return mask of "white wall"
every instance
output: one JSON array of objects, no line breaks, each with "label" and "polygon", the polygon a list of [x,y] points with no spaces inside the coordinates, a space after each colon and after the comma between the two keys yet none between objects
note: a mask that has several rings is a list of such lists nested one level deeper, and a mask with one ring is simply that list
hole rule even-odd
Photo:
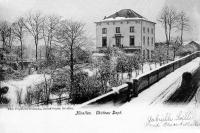
[{"label": "white wall", "polygon": [[[135,37],[135,46],[141,46],[142,44],[142,49],[146,49],[145,50],[149,49],[150,51],[153,50],[154,50],[155,38],[155,24],[147,21],[141,20],[143,21],[137,20],[128,20],[130,21],[124,20],[118,20],[120,21],[98,22],[97,21],[96,30],[96,47],[102,47],[102,37],[105,36],[107,37],[107,46],[111,46],[115,45],[115,39],[114,37],[116,33],[116,27],[120,27],[120,33],[123,37],[124,36],[121,41],[121,45],[122,43],[124,47],[128,47],[130,46],[129,37],[132,35],[136,36]],[[134,33],[130,33],[130,27],[133,26],[134,26],[135,30]],[[102,34],[102,28],[107,28],[107,34]],[[141,24],[142,26],[143,27],[145,27],[146,31],[144,34],[143,32],[143,28],[141,30]],[[143,45],[143,36],[145,36],[145,45]],[[149,44],[148,46],[147,39],[149,37]],[[153,27],[153,33],[152,35],[151,30]],[[149,34],[147,31],[147,28],[149,28]],[[151,40],[153,37],[153,45]],[[141,23],[142,21],[142,25]],[[142,35],[141,33],[142,31]]]}]

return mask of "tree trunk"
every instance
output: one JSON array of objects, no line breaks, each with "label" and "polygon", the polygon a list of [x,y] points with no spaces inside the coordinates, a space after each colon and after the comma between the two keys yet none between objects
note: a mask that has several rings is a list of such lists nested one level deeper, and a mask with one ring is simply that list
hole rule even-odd
[{"label": "tree trunk", "polygon": [[37,57],[38,57],[37,53],[38,45],[38,37],[36,35],[35,39],[35,43],[36,49],[35,53],[36,51],[35,55],[36,53],[35,58],[36,56],[36,60],[37,62]]},{"label": "tree trunk", "polygon": [[73,53],[73,40],[72,43],[70,47],[70,80],[71,78],[70,91],[72,92],[73,91],[74,81],[74,66]]},{"label": "tree trunk", "polygon": [[[167,22],[166,21],[168,20],[165,20],[165,32],[167,47],[169,44],[168,36],[167,27]],[[167,48],[167,57],[169,53],[168,49]]]},{"label": "tree trunk", "polygon": [[21,58],[21,67],[23,70],[23,43],[21,38],[20,37],[21,49],[21,54],[20,52],[21,56],[20,54]]},{"label": "tree trunk", "polygon": [[176,50],[174,49],[173,61],[174,59],[175,61],[175,58]]},{"label": "tree trunk", "polygon": [[182,23],[181,30],[181,35],[180,40],[182,46],[183,44],[183,25]]}]

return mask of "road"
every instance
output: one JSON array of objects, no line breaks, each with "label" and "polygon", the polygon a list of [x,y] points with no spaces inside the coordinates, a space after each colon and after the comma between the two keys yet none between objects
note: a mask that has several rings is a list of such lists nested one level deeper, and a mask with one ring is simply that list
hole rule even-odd
[{"label": "road", "polygon": [[188,104],[192,99],[196,93],[198,88],[199,88],[200,84],[200,68],[198,68],[198,70],[194,73],[192,77],[192,81],[191,84],[193,84],[189,87],[179,87],[171,97],[165,101],[165,103],[174,104]]}]

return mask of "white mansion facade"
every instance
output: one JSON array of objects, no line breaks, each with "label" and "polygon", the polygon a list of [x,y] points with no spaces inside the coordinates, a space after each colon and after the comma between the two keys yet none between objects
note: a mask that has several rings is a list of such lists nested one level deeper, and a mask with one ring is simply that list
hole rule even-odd
[{"label": "white mansion facade", "polygon": [[144,58],[151,58],[151,53],[152,53],[154,49],[155,39],[155,23],[151,21],[148,20],[137,13],[130,9],[123,9],[109,16],[104,18],[102,21],[96,22],[96,46],[98,50],[102,50],[109,46],[112,47],[118,47],[123,49],[128,53],[132,53],[136,51],[143,52],[140,54],[142,54]]}]

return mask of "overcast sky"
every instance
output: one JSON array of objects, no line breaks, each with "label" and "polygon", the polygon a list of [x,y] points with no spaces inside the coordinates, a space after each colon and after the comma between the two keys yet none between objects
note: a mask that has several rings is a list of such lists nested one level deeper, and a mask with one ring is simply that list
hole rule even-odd
[{"label": "overcast sky", "polygon": [[192,39],[197,40],[200,36],[200,26],[197,25],[200,21],[200,0],[0,0],[0,18],[5,19],[10,21],[14,21],[16,17],[25,13],[30,10],[40,10],[45,13],[53,14],[57,14],[64,17],[64,18],[78,20],[86,23],[86,30],[90,36],[95,37],[95,26],[94,22],[98,21],[109,15],[114,13],[119,10],[124,9],[131,9],[135,11],[150,20],[156,22],[156,41],[160,41],[164,40],[164,33],[160,24],[156,21],[161,9],[166,5],[171,5],[180,10],[184,10],[191,17],[193,30],[189,32],[185,35],[185,38],[192,40]]}]

